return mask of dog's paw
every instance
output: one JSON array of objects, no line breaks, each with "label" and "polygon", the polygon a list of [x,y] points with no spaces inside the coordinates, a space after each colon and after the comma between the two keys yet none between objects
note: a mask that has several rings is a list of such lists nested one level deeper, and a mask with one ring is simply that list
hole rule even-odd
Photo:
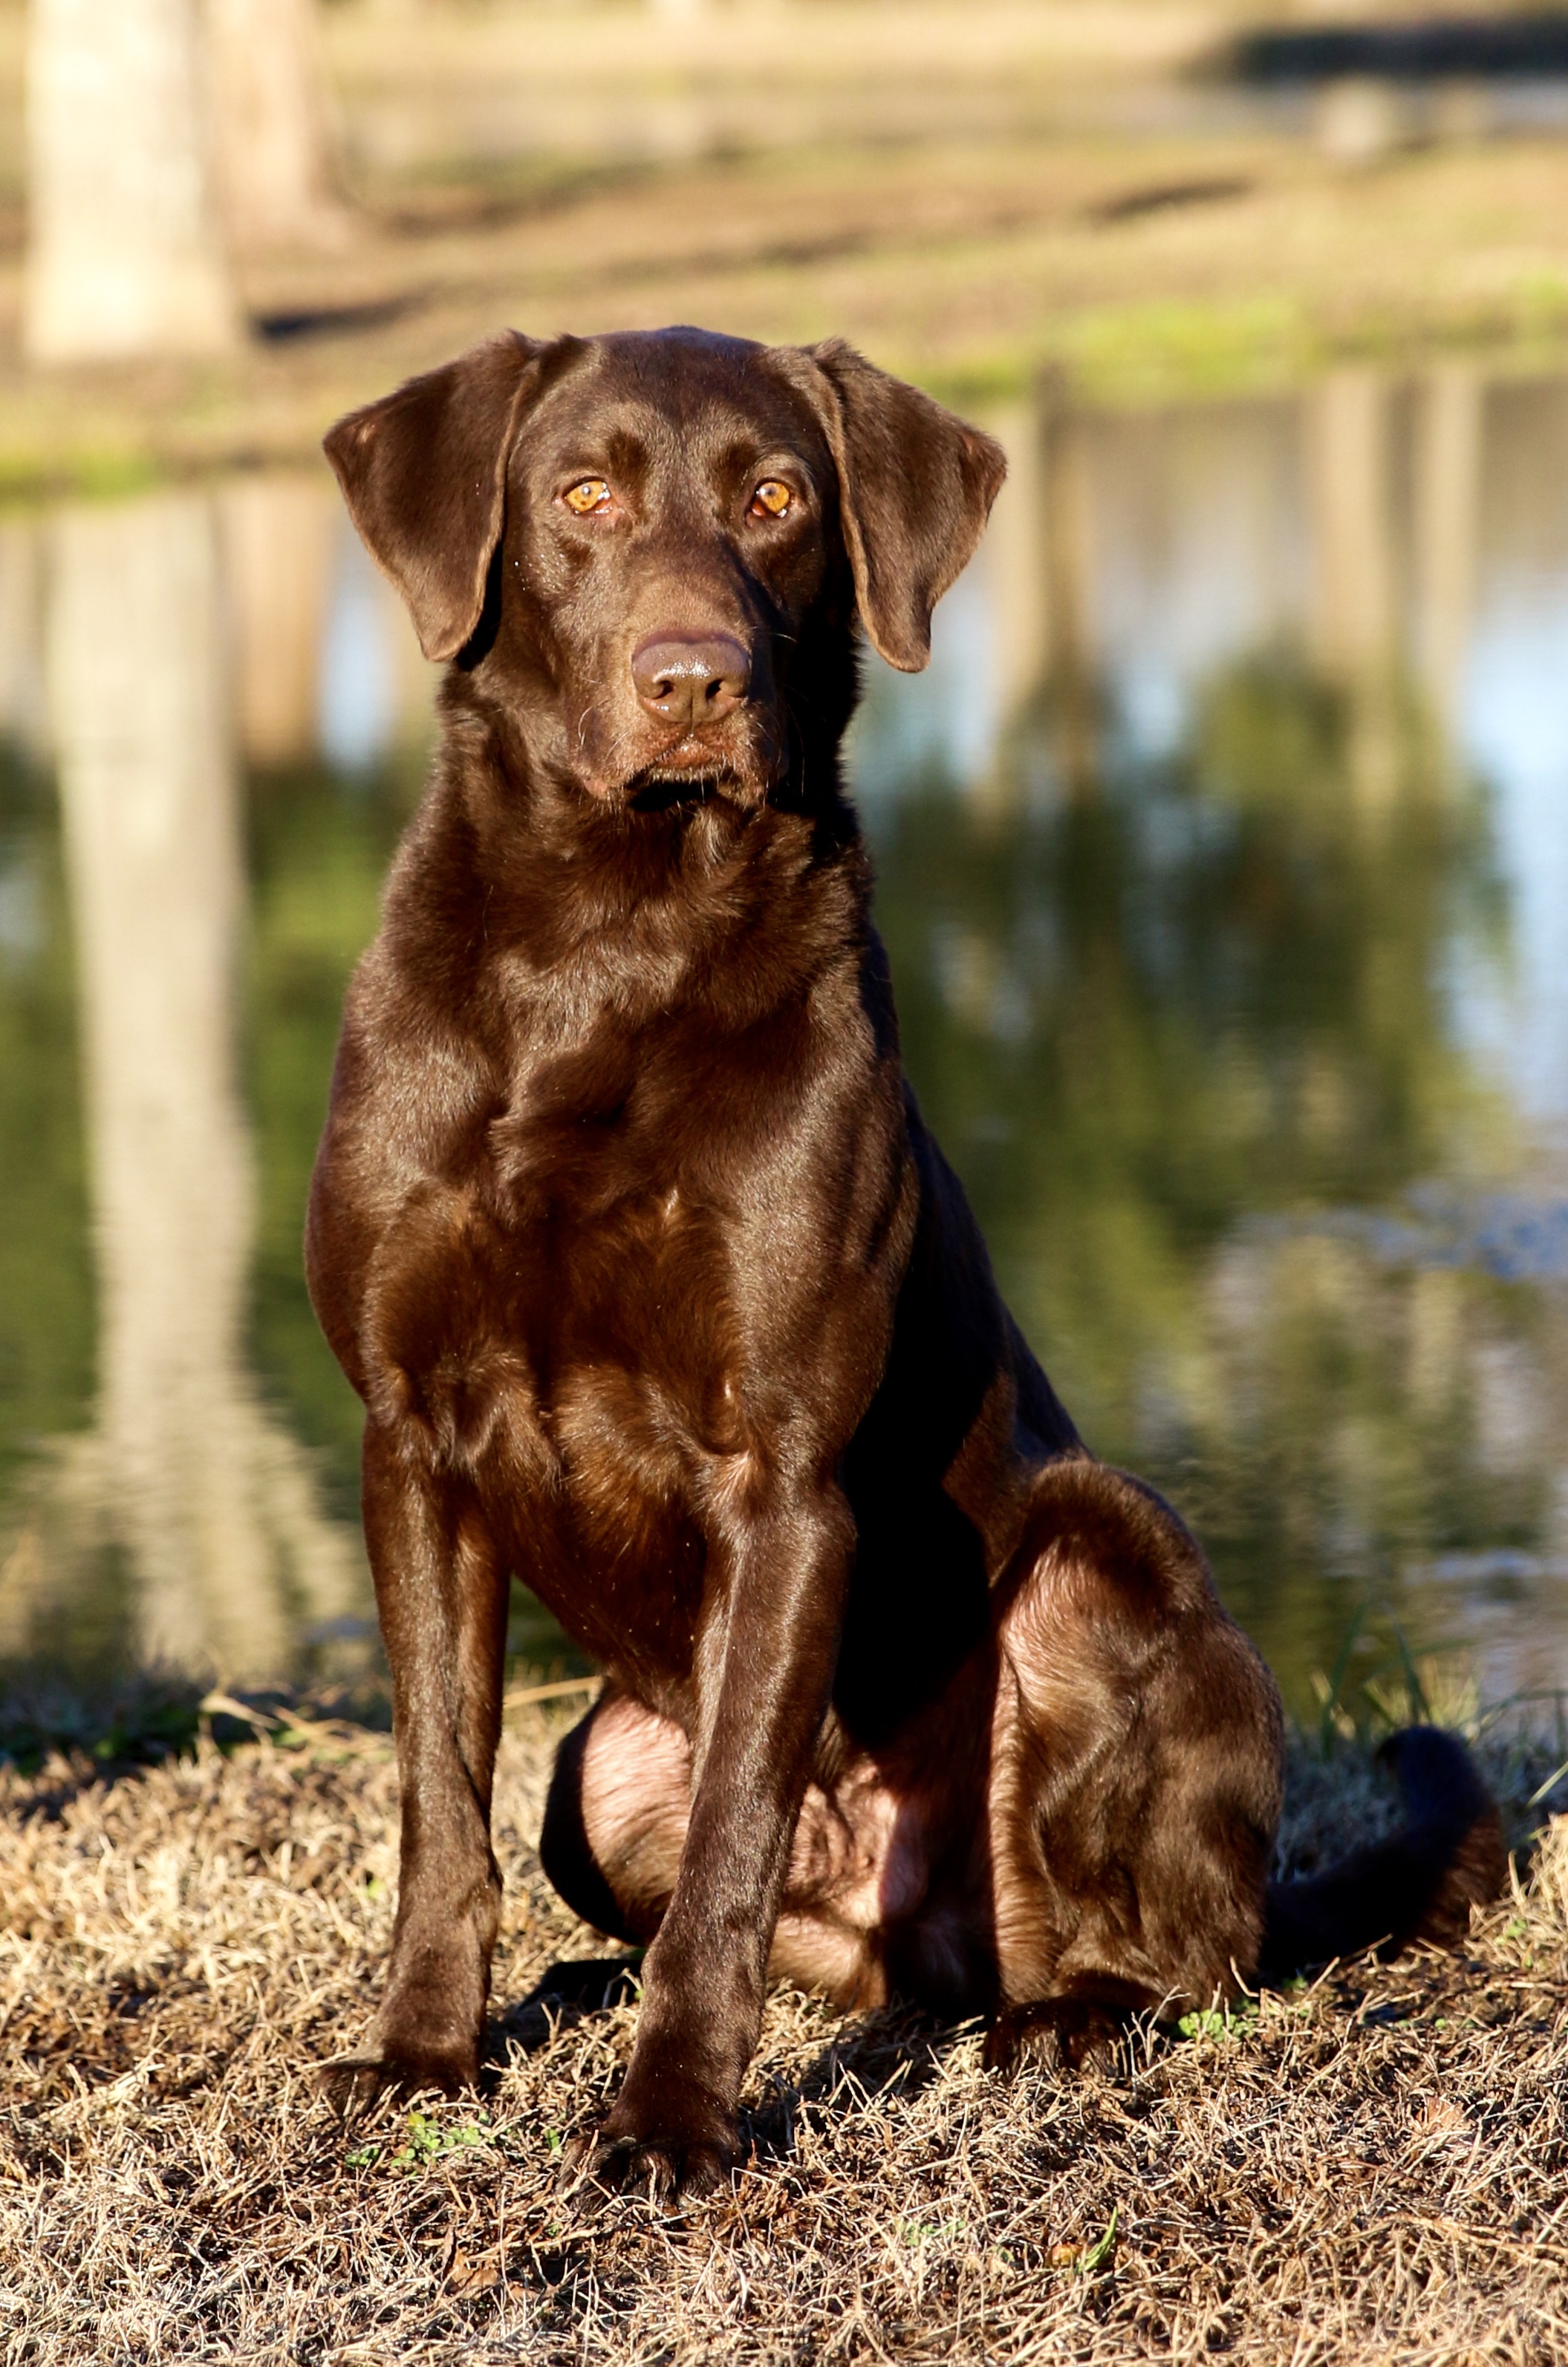
[{"label": "dog's paw", "polygon": [[1109,2069],[1113,2066],[1117,2044],[1124,2033],[1124,2020],[1105,2007],[1073,1999],[1058,1999],[1040,2001],[1005,2011],[987,2031],[983,2060],[986,2070],[1010,2078],[1027,2065],[1062,2074]]},{"label": "dog's paw", "polygon": [[734,2147],[686,2142],[677,2138],[613,2138],[602,2130],[570,2147],[567,2159],[580,2180],[606,2190],[640,2193],[657,2207],[671,2208],[687,2202],[703,2200],[729,2183],[734,2161]]},{"label": "dog's paw", "polygon": [[578,2183],[591,2182],[601,2188],[642,2193],[661,2208],[703,2198],[728,2185],[739,2151],[733,2119],[706,2099],[676,2099],[662,2109],[638,2110],[622,2097],[599,2129],[575,2142],[567,2151],[567,2166]]},{"label": "dog's paw", "polygon": [[433,2092],[452,2098],[476,2083],[477,2050],[458,2050],[451,2047],[371,2044],[360,2054],[335,2058],[319,2066],[315,2076],[321,2091],[346,2124],[361,2117],[383,2096],[411,2097]]}]

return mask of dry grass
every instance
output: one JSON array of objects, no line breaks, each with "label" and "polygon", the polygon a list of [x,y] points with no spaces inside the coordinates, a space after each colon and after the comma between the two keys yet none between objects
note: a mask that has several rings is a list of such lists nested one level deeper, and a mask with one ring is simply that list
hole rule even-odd
[{"label": "dry grass", "polygon": [[[628,2055],[635,2010],[523,2004],[551,1965],[597,1949],[544,1887],[530,1842],[559,1712],[532,1709],[505,1741],[497,1823],[508,1895],[488,2084],[481,2099],[417,2114],[392,2107],[347,2138],[313,2095],[307,2067],[350,2039],[370,2006],[390,1930],[396,1782],[384,1738],[333,1726],[102,1780],[80,1759],[4,1778],[0,1996],[7,2078],[0,2155],[0,2351],[7,2362],[438,2360],[618,2362],[699,2360],[1241,2358],[1264,2361],[1560,2360],[1568,2352],[1568,1818],[1548,1828],[1519,1896],[1476,1928],[1468,1956],[1342,1971],[1225,2029],[1138,2043],[1119,2075],[1061,2085],[1032,2074],[1010,2088],[982,2074],[977,2038],[894,2014],[847,2022],[796,1993],[774,1997],[748,2099],[754,2154],[728,2196],[671,2220],[632,2196],[599,2203],[562,2187],[558,2148],[602,2107]],[[1299,1784],[1293,1850],[1303,1859],[1381,1814],[1363,1762],[1346,1750],[1334,1776]],[[1492,1768],[1518,1807],[1551,1769],[1540,1750],[1496,1745]]]}]

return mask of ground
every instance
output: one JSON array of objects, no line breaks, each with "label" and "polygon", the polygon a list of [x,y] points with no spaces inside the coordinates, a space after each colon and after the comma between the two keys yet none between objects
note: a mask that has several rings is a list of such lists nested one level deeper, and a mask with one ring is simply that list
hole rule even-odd
[{"label": "ground", "polygon": [[[397,1792],[389,1740],[370,1725],[291,1713],[250,1742],[215,1708],[191,1745],[150,1766],[146,1726],[0,1770],[0,2361],[6,2367],[438,2361],[613,2367],[713,2361],[1126,2360],[1561,2361],[1568,2348],[1568,1818],[1534,1840],[1565,1750],[1489,1733],[1488,1766],[1511,1804],[1519,1886],[1454,1956],[1345,1967],[1232,2020],[1140,2036],[1112,2075],[1002,2085],[981,2070],[979,2035],[892,2013],[849,2021],[791,1991],[774,1996],[747,2095],[747,2157],[729,2193],[676,2217],[570,2186],[562,2156],[611,2094],[631,2044],[635,1976],[551,1897],[533,1848],[550,1751],[573,1706],[520,1701],[503,1743],[497,1826],[507,1901],[483,2093],[339,2128],[310,2076],[369,2019],[391,1935]],[[1057,363],[1099,398],[1260,381],[1336,354],[1501,337],[1521,355],[1550,351],[1568,323],[1568,144],[1444,134],[1348,166],[1309,139],[1203,115],[1184,75],[1234,23],[1223,10],[1106,5],[902,9],[892,65],[882,15],[801,4],[688,24],[606,10],[334,11],[328,39],[348,130],[355,214],[340,245],[249,266],[254,343],[226,368],[27,376],[16,354],[21,216],[0,221],[0,485],[115,487],[149,472],[303,456],[335,413],[506,321],[538,332],[687,318],[768,337],[848,334],[886,364],[977,402]],[[1388,1810],[1365,1748],[1327,1738],[1295,1753],[1290,1862],[1333,1853]],[[427,129],[467,124],[487,92],[511,108],[625,109],[670,136],[478,162]],[[0,8],[0,134],[16,124],[19,19]],[[1107,61],[1135,63],[1148,105],[1109,92]]]},{"label": "ground", "polygon": [[247,264],[244,292],[257,330],[247,351],[230,364],[28,374],[17,350],[22,266],[19,17],[0,0],[0,487],[119,486],[152,470],[302,458],[338,413],[506,323],[539,334],[690,321],[770,339],[848,334],[879,360],[964,401],[1016,391],[1053,364],[1094,397],[1146,397],[1282,379],[1344,352],[1397,353],[1484,340],[1537,365],[1568,339],[1568,141],[1499,129],[1473,106],[1423,101],[1380,148],[1349,162],[1312,133],[1307,101],[1283,118],[1238,105],[1210,71],[1248,11],[1160,0],[1043,0],[1040,6],[753,5],[679,20],[626,6],[397,6],[349,0],[327,12],[329,54],[351,204],[339,243]]},{"label": "ground", "polygon": [[[982,2072],[979,2035],[892,2012],[856,2022],[790,1990],[775,1994],[747,2095],[747,2158],[730,2192],[676,2217],[569,2185],[562,2149],[601,2110],[625,2063],[636,2016],[629,1973],[551,1971],[606,1955],[544,1886],[532,1844],[551,1748],[574,1708],[524,1703],[504,1739],[497,1823],[507,1898],[484,2090],[467,2102],[394,2107],[345,2133],[313,2090],[309,2066],[352,2042],[369,2012],[388,1944],[394,1871],[395,1776],[386,1737],[348,1723],[286,1720],[268,1739],[117,1771],[76,1751],[3,1777],[0,1881],[10,1926],[0,1945],[0,2353],[8,2367],[83,2362],[526,2361],[533,2367],[876,2359],[969,2361],[1230,2358],[1267,2362],[1560,2361],[1568,2350],[1568,1818],[1521,1858],[1521,1890],[1476,1925],[1465,1954],[1346,1967],[1232,2021],[1140,2037],[1115,2073],[1064,2084],[1032,2073],[1010,2086]],[[1297,1749],[1290,1853],[1304,1864],[1389,1811],[1363,1750]],[[1487,1761],[1522,1833],[1555,1756],[1494,1730]]]}]

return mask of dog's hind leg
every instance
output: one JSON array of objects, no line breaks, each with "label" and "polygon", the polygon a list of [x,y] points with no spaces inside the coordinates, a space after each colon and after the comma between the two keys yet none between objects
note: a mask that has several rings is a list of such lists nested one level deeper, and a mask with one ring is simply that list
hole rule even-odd
[{"label": "dog's hind leg", "polygon": [[990,2053],[998,2064],[1046,2047],[1070,2066],[1102,2051],[1131,2013],[1209,2007],[1251,1978],[1262,1940],[1266,1871],[1280,1800],[1280,1720],[1277,1695],[1265,1668],[1220,1605],[1200,1553],[1177,1518],[1150,1489],[1085,1457],[1048,1465],[1038,1476],[1014,1572],[999,1587],[998,1676],[990,1787],[990,1837],[1001,2010]]},{"label": "dog's hind leg", "polygon": [[[630,1943],[647,1943],[655,1935],[673,1892],[690,1816],[690,1750],[676,1725],[624,1695],[608,1691],[559,1745],[539,1841],[542,1870],[564,1902],[592,1929]],[[898,1850],[899,1804],[881,1784],[869,1760],[852,1760],[831,1796],[810,1785],[792,1843],[790,1873],[769,1959],[769,1974],[851,2006],[881,2004],[888,1993],[880,1944],[890,1852]]]},{"label": "dog's hind leg", "polygon": [[690,1750],[681,1728],[624,1695],[608,1691],[563,1739],[558,1749],[540,1833],[540,1854],[545,1874],[567,1905],[591,1928],[632,1943],[647,1943],[654,1935],[672,1895],[690,1815]]}]

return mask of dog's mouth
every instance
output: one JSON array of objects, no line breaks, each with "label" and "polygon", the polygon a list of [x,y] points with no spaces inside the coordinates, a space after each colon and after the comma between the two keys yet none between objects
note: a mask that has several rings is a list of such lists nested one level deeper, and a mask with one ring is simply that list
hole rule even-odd
[{"label": "dog's mouth", "polygon": [[738,778],[741,775],[732,757],[714,746],[712,739],[693,731],[665,749],[641,769],[650,776],[669,779],[715,779],[726,774]]},{"label": "dog's mouth", "polygon": [[654,810],[688,801],[695,804],[719,799],[750,807],[762,803],[767,794],[767,783],[759,783],[733,767],[710,758],[701,764],[671,764],[664,761],[643,767],[627,781],[618,794],[639,810]]},{"label": "dog's mouth", "polygon": [[781,754],[774,732],[753,727],[744,730],[689,731],[653,750],[640,752],[643,759],[616,779],[605,782],[601,792],[619,802],[666,805],[688,798],[697,802],[716,797],[752,808],[763,804],[783,772]]}]

